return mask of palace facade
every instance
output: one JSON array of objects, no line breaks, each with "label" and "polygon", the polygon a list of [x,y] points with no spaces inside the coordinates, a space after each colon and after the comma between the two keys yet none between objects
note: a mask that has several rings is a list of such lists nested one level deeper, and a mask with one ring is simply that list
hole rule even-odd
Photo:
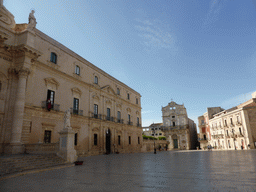
[{"label": "palace facade", "polygon": [[96,155],[105,153],[118,152],[124,153],[129,152],[137,152],[141,151],[142,143],[141,112],[141,95],[137,92],[123,83],[119,81],[36,28],[36,21],[33,10],[29,16],[29,24],[16,24],[13,16],[3,5],[1,1],[0,8],[0,127],[0,153],[7,153],[14,154],[28,152],[41,152],[54,150],[58,147],[59,139],[59,132],[63,129],[64,123],[64,112],[70,108],[72,113],[71,120],[71,126],[75,133],[74,143],[78,156]]},{"label": "palace facade", "polygon": [[[201,148],[205,147],[208,145],[210,145],[216,149],[232,150],[236,150],[249,149],[255,148],[256,144],[256,92],[252,94],[251,99],[235,107],[225,110],[219,107],[213,108],[207,108],[210,109],[216,109],[211,111],[208,121],[202,116],[198,118],[199,125],[200,129],[200,137],[199,141],[200,141]],[[204,126],[208,126],[210,131],[205,131]],[[207,122],[205,125],[204,122]]]}]

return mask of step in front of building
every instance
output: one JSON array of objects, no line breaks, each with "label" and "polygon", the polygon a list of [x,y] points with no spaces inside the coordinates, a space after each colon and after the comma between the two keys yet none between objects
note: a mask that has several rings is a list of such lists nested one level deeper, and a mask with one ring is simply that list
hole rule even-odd
[{"label": "step in front of building", "polygon": [[14,174],[16,173],[37,169],[42,169],[57,166],[64,165],[68,163],[63,159],[55,154],[39,155],[21,154],[23,155],[20,155],[0,156],[0,178],[10,174]]}]

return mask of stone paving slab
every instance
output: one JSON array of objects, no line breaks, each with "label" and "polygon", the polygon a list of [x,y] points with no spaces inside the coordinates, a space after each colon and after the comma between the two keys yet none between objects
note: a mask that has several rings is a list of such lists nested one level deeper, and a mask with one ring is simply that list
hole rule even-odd
[{"label": "stone paving slab", "polygon": [[157,152],[157,154],[149,153],[121,154],[105,155],[79,158],[85,162],[82,166],[78,166],[25,175],[0,181],[0,191],[80,191],[174,191],[256,191],[256,150],[249,150],[247,151],[193,151],[189,152],[171,151],[167,151]]}]

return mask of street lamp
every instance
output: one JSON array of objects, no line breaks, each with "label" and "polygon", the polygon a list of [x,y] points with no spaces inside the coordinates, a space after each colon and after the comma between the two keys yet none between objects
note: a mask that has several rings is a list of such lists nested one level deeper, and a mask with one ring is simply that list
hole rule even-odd
[{"label": "street lamp", "polygon": [[156,154],[155,141],[155,127],[153,125],[153,129],[154,141],[154,154]]}]

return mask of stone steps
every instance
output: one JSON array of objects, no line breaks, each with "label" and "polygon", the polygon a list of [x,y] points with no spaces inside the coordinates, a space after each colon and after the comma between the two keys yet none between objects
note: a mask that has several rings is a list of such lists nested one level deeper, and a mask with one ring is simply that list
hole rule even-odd
[{"label": "stone steps", "polygon": [[66,164],[66,161],[59,157],[55,154],[39,155],[34,155],[24,154],[22,155],[13,155],[6,157],[8,156],[0,156],[0,177],[10,174],[25,171],[35,169],[40,169],[57,166]]}]

